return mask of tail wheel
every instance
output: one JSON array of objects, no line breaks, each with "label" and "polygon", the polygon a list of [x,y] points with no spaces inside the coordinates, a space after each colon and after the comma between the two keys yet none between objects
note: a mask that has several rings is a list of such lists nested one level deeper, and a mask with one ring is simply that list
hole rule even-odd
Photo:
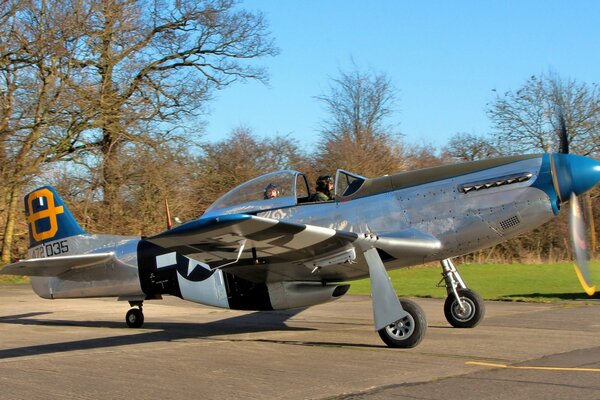
[{"label": "tail wheel", "polygon": [[128,327],[133,328],[139,328],[143,325],[144,321],[144,316],[142,310],[138,308],[132,308],[127,312],[126,317],[126,322]]},{"label": "tail wheel", "polygon": [[446,299],[444,305],[444,313],[447,320],[453,327],[460,328],[472,328],[479,324],[485,315],[485,305],[480,295],[477,293],[469,289],[458,289],[457,291],[462,303],[462,307],[453,294],[449,295]]},{"label": "tail wheel", "polygon": [[414,302],[406,299],[401,299],[400,301],[403,309],[409,314],[407,316],[379,330],[378,333],[381,338],[389,347],[400,348],[412,348],[418,345],[422,340],[426,332],[427,324],[425,314],[420,306]]}]

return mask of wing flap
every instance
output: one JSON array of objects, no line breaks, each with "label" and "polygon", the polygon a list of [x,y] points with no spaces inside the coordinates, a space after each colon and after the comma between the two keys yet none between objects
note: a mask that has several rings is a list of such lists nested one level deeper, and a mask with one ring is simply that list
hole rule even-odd
[{"label": "wing flap", "polygon": [[43,258],[38,258],[19,261],[8,265],[0,270],[0,274],[7,275],[34,276],[51,277],[58,276],[68,271],[92,267],[109,264],[115,260],[115,253],[99,253],[97,254],[89,254]]}]

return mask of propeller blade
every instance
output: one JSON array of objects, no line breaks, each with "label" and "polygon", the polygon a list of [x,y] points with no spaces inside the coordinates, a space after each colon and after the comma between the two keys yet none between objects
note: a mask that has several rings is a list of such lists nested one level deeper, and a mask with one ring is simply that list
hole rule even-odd
[{"label": "propeller blade", "polygon": [[167,230],[170,230],[173,226],[172,220],[167,198],[165,198],[165,206],[166,218]]},{"label": "propeller blade", "polygon": [[558,120],[559,128],[560,142],[559,153],[568,154],[569,152],[569,142],[568,133],[566,125],[566,121],[564,115],[564,111],[561,107],[557,111]]},{"label": "propeller blade", "polygon": [[574,267],[579,280],[584,290],[589,296],[593,296],[596,290],[596,286],[592,284],[590,272],[587,265],[587,249],[585,225],[582,215],[578,199],[575,193],[571,193],[570,202],[569,228],[574,256],[576,263]]}]

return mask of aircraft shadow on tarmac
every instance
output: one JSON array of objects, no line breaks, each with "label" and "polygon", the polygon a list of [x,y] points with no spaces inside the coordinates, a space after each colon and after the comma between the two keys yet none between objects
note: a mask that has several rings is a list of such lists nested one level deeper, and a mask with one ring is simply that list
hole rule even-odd
[{"label": "aircraft shadow on tarmac", "polygon": [[[48,344],[27,346],[9,349],[0,349],[0,359],[4,359],[56,353],[131,345],[147,343],[171,341],[186,339],[214,337],[237,334],[273,331],[310,331],[314,328],[291,327],[285,324],[287,320],[305,309],[296,309],[283,312],[258,312],[206,323],[183,323],[167,322],[163,323],[155,322],[146,323],[140,333],[79,340]],[[51,314],[50,312],[39,312],[0,317],[0,324],[41,325],[62,327],[67,326],[75,326],[97,328],[115,328],[126,329],[123,323],[100,321],[72,321],[40,319],[41,316]]]}]

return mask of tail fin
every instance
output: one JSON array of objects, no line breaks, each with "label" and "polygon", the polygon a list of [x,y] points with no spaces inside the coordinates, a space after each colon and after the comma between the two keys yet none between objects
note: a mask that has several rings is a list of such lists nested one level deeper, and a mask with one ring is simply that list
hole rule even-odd
[{"label": "tail fin", "polygon": [[29,228],[30,244],[30,248],[46,242],[62,239],[72,236],[87,234],[77,222],[53,187],[45,186],[37,189],[25,196],[24,201],[24,206]]}]

